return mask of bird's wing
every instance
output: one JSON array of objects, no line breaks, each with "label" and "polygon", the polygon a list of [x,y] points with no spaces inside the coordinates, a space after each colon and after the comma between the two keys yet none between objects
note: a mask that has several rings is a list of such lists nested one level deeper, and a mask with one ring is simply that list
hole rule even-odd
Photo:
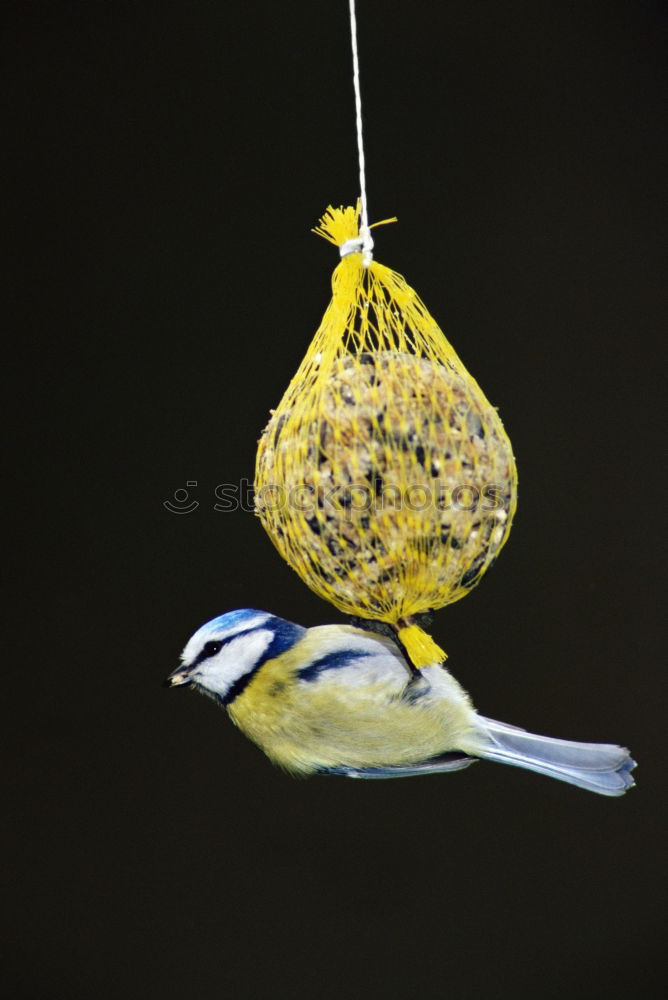
[{"label": "bird's wing", "polygon": [[310,629],[305,638],[293,649],[302,660],[296,672],[297,679],[308,684],[323,684],[358,688],[385,683],[397,691],[403,689],[411,679],[411,671],[395,644],[386,638],[344,626],[321,626]]},{"label": "bird's wing", "polygon": [[475,763],[476,759],[460,753],[448,753],[416,764],[363,768],[336,767],[324,769],[319,773],[365,779],[386,779],[407,777],[461,770]]}]

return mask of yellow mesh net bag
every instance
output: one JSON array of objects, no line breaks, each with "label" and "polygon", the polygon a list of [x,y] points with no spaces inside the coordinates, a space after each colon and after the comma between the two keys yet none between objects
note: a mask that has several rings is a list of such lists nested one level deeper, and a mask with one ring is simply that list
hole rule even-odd
[{"label": "yellow mesh net bag", "polygon": [[[511,445],[498,415],[467,371],[416,293],[399,274],[374,261],[366,266],[360,251],[343,256],[332,277],[333,297],[308,351],[262,435],[256,456],[255,509],[278,551],[311,589],[345,613],[392,625],[415,667],[445,660],[445,655],[413,618],[462,598],[477,584],[508,538],[516,503],[516,471]],[[327,210],[315,232],[341,248],[358,238],[359,206]]]}]

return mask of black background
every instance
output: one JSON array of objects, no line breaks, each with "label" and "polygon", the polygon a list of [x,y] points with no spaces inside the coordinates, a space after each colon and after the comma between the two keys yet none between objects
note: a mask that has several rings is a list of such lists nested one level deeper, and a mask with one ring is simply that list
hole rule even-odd
[{"label": "black background", "polygon": [[[389,2],[360,0],[358,11],[371,218],[400,217],[377,233],[376,258],[406,274],[503,417],[519,460],[521,504],[510,540],[495,568],[469,598],[438,614],[433,632],[450,654],[449,664],[484,713],[552,736],[627,743],[639,761],[638,788],[621,800],[606,799],[518,770],[483,763],[462,774],[380,784],[320,778],[297,782],[279,773],[208,701],[159,687],[192,630],[215,614],[240,606],[262,607],[307,625],[340,619],[284,565],[249,512],[215,512],[215,486],[252,478],[256,438],[295,369],[327,304],[336,251],[309,232],[328,203],[350,203],[358,192],[347,13],[345,0],[275,3],[7,3],[1,58],[7,72],[10,232],[18,276],[8,292],[9,414],[16,418],[6,497],[21,502],[9,521],[11,615],[5,641],[7,776],[4,995],[13,998],[405,997],[653,997],[659,994],[664,705],[661,694],[659,561],[667,517],[659,475],[665,451],[658,250],[662,8],[652,2]],[[175,516],[162,505],[189,480],[196,511]]]}]

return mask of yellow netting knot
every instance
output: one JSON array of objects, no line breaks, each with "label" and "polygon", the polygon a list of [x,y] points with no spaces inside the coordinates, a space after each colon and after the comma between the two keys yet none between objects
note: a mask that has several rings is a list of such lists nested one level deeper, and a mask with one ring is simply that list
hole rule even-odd
[{"label": "yellow netting knot", "polygon": [[356,206],[352,206],[335,208],[330,205],[312,231],[334,245],[339,247],[351,240],[359,237],[359,225],[360,205],[359,200]]},{"label": "yellow netting knot", "polygon": [[[360,226],[360,215],[361,207],[358,199],[356,206],[338,207],[329,206],[319,221],[318,226],[314,227],[312,231],[334,245],[340,247],[340,254],[342,258],[353,253],[363,253],[365,249],[369,251],[374,246],[369,233]],[[375,223],[369,227],[369,230],[381,225],[397,222],[396,216]]]},{"label": "yellow netting knot", "polygon": [[445,661],[447,657],[445,652],[440,648],[430,635],[417,625],[413,624],[402,628],[398,632],[398,637],[405,649],[412,664],[419,669]]}]

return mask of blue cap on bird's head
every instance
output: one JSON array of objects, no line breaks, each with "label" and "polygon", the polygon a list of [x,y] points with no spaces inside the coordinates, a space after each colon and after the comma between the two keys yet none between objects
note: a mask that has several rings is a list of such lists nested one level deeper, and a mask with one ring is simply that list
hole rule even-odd
[{"label": "blue cap on bird's head", "polygon": [[210,620],[201,626],[194,634],[192,639],[210,632],[230,635],[235,634],[242,628],[247,628],[251,622],[259,624],[273,617],[270,613],[256,609],[243,608],[224,613]]},{"label": "blue cap on bird's head", "polygon": [[302,627],[286,621],[267,612],[253,609],[238,609],[218,616],[201,626],[188,641],[181,656],[182,665],[167,677],[165,684],[170,687],[194,684],[228,704],[250,680],[255,671],[267,660],[279,655],[296,643],[306,630]]}]

